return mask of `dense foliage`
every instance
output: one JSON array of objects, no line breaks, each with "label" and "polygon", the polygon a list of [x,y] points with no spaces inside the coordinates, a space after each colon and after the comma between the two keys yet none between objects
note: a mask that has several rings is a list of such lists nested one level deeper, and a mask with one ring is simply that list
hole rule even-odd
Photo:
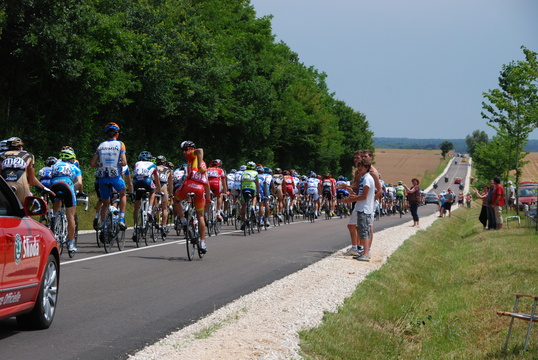
[{"label": "dense foliage", "polygon": [[493,176],[500,176],[507,180],[511,171],[515,172],[515,184],[518,186],[521,174],[521,169],[525,164],[524,158],[528,152],[524,150],[527,143],[529,134],[538,126],[538,54],[522,46],[525,60],[513,61],[502,67],[499,79],[499,88],[490,90],[484,94],[485,100],[482,104],[483,110],[482,117],[488,121],[488,125],[497,131],[491,142],[483,142],[478,144],[474,150],[474,161],[476,165],[479,177],[490,180]]},{"label": "dense foliage", "polygon": [[103,126],[111,120],[122,126],[121,139],[126,142],[130,163],[141,150],[164,155],[173,161],[182,161],[177,147],[181,140],[189,139],[205,149],[207,159],[220,157],[229,168],[251,160],[266,165],[317,171],[350,172],[353,150],[372,147],[372,135],[364,115],[336,99],[326,86],[325,74],[300,62],[299,57],[283,42],[277,43],[272,33],[270,17],[257,18],[249,0],[2,0],[0,11],[0,137],[20,136],[29,150],[42,157],[55,154],[62,145],[73,146],[82,160],[87,160],[103,136]]}]

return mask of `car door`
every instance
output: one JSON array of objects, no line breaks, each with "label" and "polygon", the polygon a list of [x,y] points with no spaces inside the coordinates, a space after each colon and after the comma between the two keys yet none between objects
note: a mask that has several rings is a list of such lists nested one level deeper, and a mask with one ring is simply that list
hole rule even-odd
[{"label": "car door", "polygon": [[0,276],[0,309],[24,304],[33,301],[39,288],[40,255],[44,250],[43,237],[36,226],[40,226],[30,218],[22,216],[17,202],[13,201],[12,192],[0,191],[0,244],[2,264],[2,272]]}]

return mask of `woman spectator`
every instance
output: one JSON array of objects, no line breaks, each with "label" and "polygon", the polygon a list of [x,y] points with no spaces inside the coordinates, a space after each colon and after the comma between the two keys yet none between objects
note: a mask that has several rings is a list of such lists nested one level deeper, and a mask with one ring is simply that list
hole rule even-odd
[{"label": "woman spectator", "polygon": [[419,181],[416,177],[412,179],[413,186],[409,188],[407,185],[403,185],[407,191],[408,197],[408,201],[410,206],[410,210],[413,218],[413,227],[417,226],[418,228],[419,224],[418,207],[421,202],[421,193],[419,185]]},{"label": "woman spectator", "polygon": [[487,229],[488,217],[488,208],[487,197],[489,192],[489,188],[486,184],[483,188],[483,192],[479,193],[477,189],[473,189],[474,193],[476,194],[478,198],[482,199],[482,208],[479,216],[479,220],[482,224],[485,231]]}]

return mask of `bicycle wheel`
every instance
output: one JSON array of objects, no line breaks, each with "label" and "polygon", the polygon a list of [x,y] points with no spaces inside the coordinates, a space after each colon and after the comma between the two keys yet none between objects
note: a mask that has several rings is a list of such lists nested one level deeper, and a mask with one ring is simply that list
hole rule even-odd
[{"label": "bicycle wheel", "polygon": [[145,244],[149,246],[149,243],[157,241],[155,239],[154,227],[152,219],[148,218],[146,219],[146,223],[144,229],[145,238],[144,236]]},{"label": "bicycle wheel", "polygon": [[234,206],[234,212],[232,216],[234,217],[234,221],[235,229],[238,230],[239,230],[241,223],[240,215],[240,211],[239,202]]},{"label": "bicycle wheel", "polygon": [[141,210],[140,208],[137,214],[137,219],[133,237],[135,241],[137,249],[140,246],[142,240],[145,236],[144,216],[142,208]]},{"label": "bicycle wheel", "polygon": [[114,242],[114,234],[115,236],[114,225],[112,215],[112,213],[108,212],[107,213],[105,219],[105,229],[103,230],[103,234],[104,248],[106,253],[110,253],[112,251],[112,247]]},{"label": "bicycle wheel", "polygon": [[209,207],[209,209],[206,220],[206,232],[209,238],[212,235],[214,226],[214,210],[213,205],[212,203]]},{"label": "bicycle wheel", "polygon": [[117,229],[120,230],[116,233],[116,241],[119,252],[120,250],[121,252],[124,248],[125,242],[125,230],[121,230]]},{"label": "bicycle wheel", "polygon": [[216,219],[214,226],[214,233],[216,237],[219,233],[220,233],[222,225],[223,220]]},{"label": "bicycle wheel", "polygon": [[60,247],[60,254],[62,254],[64,250],[64,247],[67,247],[66,240],[64,237],[64,222],[62,218],[63,215],[59,215],[55,220],[54,225],[54,236]]},{"label": "bicycle wheel", "polygon": [[197,248],[198,239],[196,227],[195,220],[193,217],[192,213],[186,213],[187,217],[186,242],[187,254],[189,261],[192,261],[194,258],[195,252]]}]

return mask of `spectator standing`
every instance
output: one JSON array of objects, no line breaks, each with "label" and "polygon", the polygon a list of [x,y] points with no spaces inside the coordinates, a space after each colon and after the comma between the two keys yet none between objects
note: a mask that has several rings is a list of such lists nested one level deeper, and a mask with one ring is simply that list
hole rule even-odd
[{"label": "spectator standing", "polygon": [[494,188],[492,200],[492,205],[494,209],[495,218],[496,224],[496,229],[501,231],[503,222],[502,214],[503,208],[505,205],[505,195],[504,188],[501,184],[500,178],[495,176],[494,181]]},{"label": "spectator standing", "polygon": [[407,185],[403,185],[407,191],[408,197],[408,201],[410,206],[410,210],[413,218],[413,227],[418,227],[419,225],[418,207],[421,201],[421,193],[419,185],[419,181],[417,178],[413,178],[412,181],[413,186],[410,189]]},{"label": "spectator standing", "polygon": [[445,210],[448,212],[448,216],[451,217],[451,207],[455,200],[455,195],[452,191],[451,188],[448,188],[447,192],[444,197],[445,197],[445,201],[442,207],[443,215],[441,216],[444,216]]},{"label": "spectator standing", "polygon": [[364,254],[354,257],[356,259],[360,261],[370,261],[371,233],[371,229],[372,215],[374,211],[375,199],[375,183],[373,177],[369,174],[371,163],[368,159],[361,159],[357,165],[357,170],[360,177],[359,189],[357,193],[353,193],[344,199],[344,202],[350,203],[355,201],[357,202],[354,210],[357,214],[357,228],[359,236],[359,241],[364,250]]},{"label": "spectator standing", "polygon": [[512,181],[508,181],[507,184],[508,185],[506,191],[506,199],[510,210],[514,210],[515,208],[515,198],[516,200],[515,192],[515,188],[513,185]]},{"label": "spectator standing", "polygon": [[483,192],[479,193],[477,189],[473,189],[473,190],[479,199],[482,199],[482,206],[481,211],[479,217],[479,221],[482,223],[484,230],[487,230],[488,220],[488,206],[487,197],[489,192],[489,188],[486,184],[483,188]]},{"label": "spectator standing", "polygon": [[491,179],[489,189],[488,187],[487,204],[488,224],[487,229],[490,230],[494,230],[497,228],[495,216],[495,212],[492,203],[495,186],[494,180],[492,180]]},{"label": "spectator standing", "polygon": [[470,193],[467,193],[466,196],[466,204],[468,208],[471,208],[472,196]]}]

